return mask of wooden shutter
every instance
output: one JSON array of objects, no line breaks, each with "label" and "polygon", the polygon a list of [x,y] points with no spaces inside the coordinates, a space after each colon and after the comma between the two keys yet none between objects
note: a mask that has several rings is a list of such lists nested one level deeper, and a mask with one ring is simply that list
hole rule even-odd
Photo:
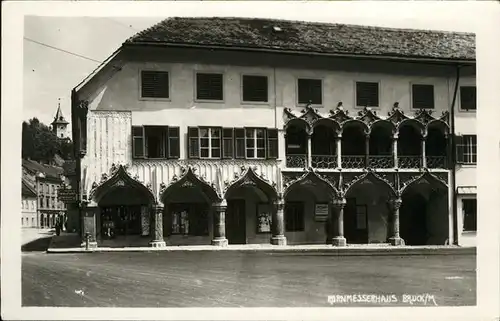
[{"label": "wooden shutter", "polygon": [[460,108],[463,110],[475,110],[477,109],[476,104],[476,95],[477,95],[475,86],[464,86],[460,87]]},{"label": "wooden shutter", "polygon": [[412,87],[412,104],[413,108],[418,109],[434,109],[434,85],[414,84]]},{"label": "wooden shutter", "polygon": [[361,107],[379,107],[379,84],[376,82],[356,82],[356,106]]},{"label": "wooden shutter", "polygon": [[457,136],[459,135],[455,136],[455,140],[456,156],[456,162],[458,163],[462,163],[465,161],[464,156],[464,140],[463,136]]},{"label": "wooden shutter", "polygon": [[269,129],[267,129],[267,158],[272,159],[277,159],[279,151],[278,150],[278,130],[273,128]]},{"label": "wooden shutter", "polygon": [[200,100],[223,100],[223,75],[215,73],[197,73],[196,78],[196,89],[197,93],[196,97]]},{"label": "wooden shutter", "polygon": [[245,144],[245,129],[243,128],[235,128],[234,131],[235,151],[235,158],[242,159],[240,158],[245,158],[246,147]]},{"label": "wooden shutter", "polygon": [[179,127],[169,127],[168,130],[168,158],[172,158],[177,159],[180,157],[180,131]]},{"label": "wooden shutter", "polygon": [[133,158],[144,158],[145,156],[145,146],[144,131],[144,127],[142,126],[132,126],[132,154]]},{"label": "wooden shutter", "polygon": [[318,79],[298,79],[297,88],[298,86],[298,104],[307,104],[310,102],[313,104],[322,104],[322,80]]},{"label": "wooden shutter", "polygon": [[196,127],[188,127],[188,158],[199,158],[200,154],[199,150],[199,137],[198,128]]},{"label": "wooden shutter", "polygon": [[141,71],[141,97],[146,98],[169,98],[169,73],[164,71]]},{"label": "wooden shutter", "polygon": [[232,128],[223,128],[223,136],[222,153],[222,157],[226,159],[232,159],[234,156],[234,150],[233,133],[234,129]]}]

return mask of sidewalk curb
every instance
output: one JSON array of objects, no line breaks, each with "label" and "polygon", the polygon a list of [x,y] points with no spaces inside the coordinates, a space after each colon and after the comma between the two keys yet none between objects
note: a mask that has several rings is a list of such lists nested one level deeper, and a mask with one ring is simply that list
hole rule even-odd
[{"label": "sidewalk curb", "polygon": [[238,248],[184,248],[169,247],[165,248],[97,248],[87,251],[83,248],[78,248],[56,249],[48,248],[46,253],[53,254],[70,254],[83,253],[87,254],[94,253],[121,252],[229,252],[252,253],[261,252],[275,254],[298,253],[307,253],[322,254],[334,256],[396,256],[419,255],[467,255],[476,254],[476,247],[453,247],[431,248],[400,247],[380,248],[293,248],[250,248],[246,249]]}]

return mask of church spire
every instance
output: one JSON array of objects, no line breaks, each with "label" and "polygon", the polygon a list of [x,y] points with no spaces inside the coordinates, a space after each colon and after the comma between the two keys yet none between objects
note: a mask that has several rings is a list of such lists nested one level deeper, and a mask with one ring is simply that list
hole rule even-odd
[{"label": "church spire", "polygon": [[53,122],[52,123],[53,126],[59,124],[69,124],[65,119],[62,113],[60,105],[60,98],[58,98],[58,108]]}]

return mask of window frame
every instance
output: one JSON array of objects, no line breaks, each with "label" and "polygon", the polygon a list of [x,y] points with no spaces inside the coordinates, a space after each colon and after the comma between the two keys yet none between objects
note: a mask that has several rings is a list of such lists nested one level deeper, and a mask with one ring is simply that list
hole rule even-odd
[{"label": "window frame", "polygon": [[[365,79],[356,79],[358,80],[354,80],[353,87],[354,85],[354,101],[353,106],[357,109],[362,109],[366,107],[374,109],[380,109],[381,107],[382,96],[381,87],[381,80]],[[377,90],[378,106],[362,106],[358,105],[357,96],[358,98],[357,87],[357,83],[376,83],[378,91]]]},{"label": "window frame", "polygon": [[[465,113],[476,113],[477,111],[477,86],[475,85],[460,85],[459,88],[458,93],[458,97],[459,111]],[[465,87],[471,87],[475,88],[476,96],[475,102],[476,108],[474,109],[466,109],[462,107],[462,88],[464,88]]]},{"label": "window frame", "polygon": [[[138,160],[142,159],[147,160],[159,160],[180,159],[181,155],[180,148],[181,150],[180,139],[181,134],[179,126],[157,125],[131,125],[131,138],[132,144],[131,148],[132,160]],[[152,127],[163,128],[166,133],[166,142],[163,142],[164,146],[164,157],[157,157],[153,158],[148,156],[147,150],[146,133],[146,127]],[[135,156],[135,138],[140,136],[134,136],[134,128],[142,128],[142,136],[143,156]],[[170,156],[171,145],[170,132],[171,129],[178,129],[178,134],[177,141],[179,156]]]},{"label": "window frame", "polygon": [[[478,212],[477,207],[477,197],[465,197],[461,199],[462,219],[462,233],[473,233],[477,232],[477,216]],[[464,201],[475,201],[476,204],[475,209],[475,229],[466,229],[466,223],[465,225],[466,219],[465,206]]]},{"label": "window frame", "polygon": [[325,84],[324,78],[320,77],[296,76],[298,77],[295,77],[295,90],[296,96],[295,100],[296,106],[300,107],[304,107],[308,105],[310,103],[300,103],[299,98],[299,80],[315,80],[320,81],[321,85],[321,102],[320,104],[312,103],[309,105],[312,107],[318,108],[322,108],[323,107],[325,103],[324,94],[325,93],[324,86],[324,82]]},{"label": "window frame", "polygon": [[[224,103],[225,101],[226,92],[225,79],[225,74],[223,71],[217,70],[195,70],[194,73],[194,100],[195,102],[204,103]],[[198,82],[197,80],[198,74],[214,74],[221,75],[222,77],[222,98],[221,100],[209,99],[199,99],[198,96]]]},{"label": "window frame", "polygon": [[[172,91],[171,71],[170,68],[152,69],[154,68],[139,68],[138,73],[138,82],[139,84],[138,97],[140,101],[162,101],[167,102],[171,101]],[[143,97],[142,94],[142,73],[143,71],[150,72],[166,72],[168,75],[168,98],[160,97]]]},{"label": "window frame", "polygon": [[[306,230],[305,221],[306,211],[305,206],[306,206],[305,202],[300,201],[296,201],[294,202],[285,202],[284,215],[284,228],[285,232],[305,232]],[[301,229],[297,229],[289,230],[288,227],[289,224],[287,224],[288,220],[287,209],[287,205],[293,205],[293,207],[295,207],[300,204],[301,205],[302,213]]]},{"label": "window frame", "polygon": [[[244,127],[245,133],[245,159],[254,160],[263,160],[267,158],[267,128],[259,127]],[[254,132],[253,138],[254,144],[253,149],[254,153],[254,157],[248,157],[247,150],[249,149],[247,146],[247,139],[248,141],[247,132],[249,130],[253,130]],[[258,157],[258,150],[262,150],[262,148],[257,147],[257,140],[258,142],[257,134],[257,130],[263,130],[264,134],[263,140],[264,142],[264,146],[263,148],[264,152],[264,156],[262,157]]]},{"label": "window frame", "polygon": [[[223,139],[223,128],[218,126],[201,126],[196,128],[198,128],[198,139],[199,155],[199,159],[222,159],[223,153],[222,147]],[[212,129],[218,129],[220,134],[219,139],[219,146],[220,156],[218,157],[213,157],[212,154]],[[209,135],[208,139],[209,145],[208,147],[209,155],[208,157],[202,157],[201,152],[202,148],[201,144],[202,136],[201,138],[200,131],[202,129],[207,129]],[[204,140],[206,138],[204,137],[203,137]]]},{"label": "window frame", "polygon": [[[266,74],[248,73],[242,73],[240,76],[240,103],[244,105],[270,105],[270,91],[271,93],[270,86],[271,82],[270,80],[270,76]],[[265,77],[267,80],[267,100],[265,101],[248,101],[244,100],[244,78],[245,76],[256,77]]]},{"label": "window frame", "polygon": [[[410,85],[410,99],[411,109],[416,110],[424,109],[427,110],[432,110],[432,111],[436,110],[436,84],[432,83],[415,82],[411,82]],[[414,96],[415,98],[414,91],[414,86],[432,86],[433,90],[433,98],[432,96],[433,103],[432,108],[419,108],[414,106]]]},{"label": "window frame", "polygon": [[[477,166],[477,135],[471,134],[465,135],[459,135],[457,138],[456,149],[457,153],[456,158],[456,163],[462,165]],[[466,140],[466,139],[470,137],[471,141],[474,136],[475,138],[475,144],[470,143],[469,145]],[[472,152],[474,144],[476,149],[475,153]],[[476,159],[474,163],[472,160],[474,155]],[[468,157],[471,161],[467,161]],[[461,154],[459,151],[461,148]],[[464,151],[467,149],[468,152]]]}]

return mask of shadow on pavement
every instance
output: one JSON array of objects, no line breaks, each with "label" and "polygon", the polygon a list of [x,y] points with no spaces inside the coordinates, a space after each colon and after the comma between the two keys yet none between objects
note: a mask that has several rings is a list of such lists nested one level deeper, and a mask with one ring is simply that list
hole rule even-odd
[{"label": "shadow on pavement", "polygon": [[49,247],[52,236],[46,236],[48,237],[43,237],[30,242],[25,244],[21,246],[21,252],[25,252],[46,251]]}]

